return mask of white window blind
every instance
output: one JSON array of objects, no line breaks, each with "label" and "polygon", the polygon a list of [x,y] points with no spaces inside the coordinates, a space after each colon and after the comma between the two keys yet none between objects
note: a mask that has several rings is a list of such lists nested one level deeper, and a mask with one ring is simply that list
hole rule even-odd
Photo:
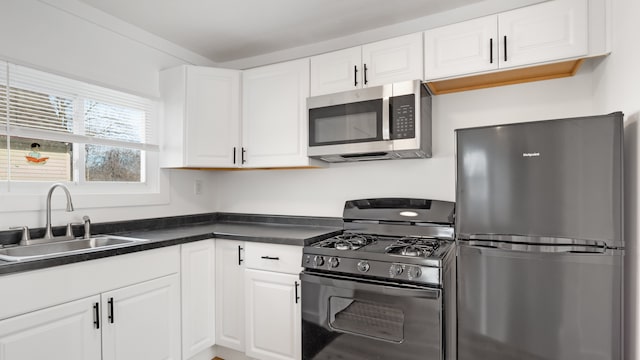
[{"label": "white window blind", "polygon": [[0,62],[0,135],[18,136],[25,138],[36,138],[55,141],[101,145],[151,151],[158,151],[159,147],[153,125],[156,115],[156,104],[153,100],[93,85],[13,64]]},{"label": "white window blind", "polygon": [[7,105],[7,81],[6,77],[7,73],[7,64],[0,61],[0,134],[6,133],[6,127],[7,123],[6,121],[8,108]]}]

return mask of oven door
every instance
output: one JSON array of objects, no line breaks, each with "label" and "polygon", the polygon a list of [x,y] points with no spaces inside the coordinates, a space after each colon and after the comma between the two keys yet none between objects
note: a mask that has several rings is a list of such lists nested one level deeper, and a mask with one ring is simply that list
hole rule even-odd
[{"label": "oven door", "polygon": [[362,360],[389,359],[418,360],[443,360],[443,340],[442,295],[440,289],[398,284],[331,275],[320,275],[304,272],[301,275],[302,285],[302,342],[303,360],[320,360],[339,359]]},{"label": "oven door", "polygon": [[392,151],[393,145],[390,139],[389,110],[389,98],[392,93],[392,85],[386,85],[334,94],[319,96],[308,98],[307,103],[309,113],[309,133],[308,152],[310,156]]}]

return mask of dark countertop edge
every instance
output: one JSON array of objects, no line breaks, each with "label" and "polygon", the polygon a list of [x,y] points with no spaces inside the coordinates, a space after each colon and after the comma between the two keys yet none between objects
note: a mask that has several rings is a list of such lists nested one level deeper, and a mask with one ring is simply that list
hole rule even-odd
[{"label": "dark countertop edge", "polygon": [[85,252],[85,253],[56,256],[34,260],[29,260],[13,262],[4,262],[0,263],[0,276],[5,275],[42,269],[52,267],[76,263],[115,256],[182,244],[212,238],[212,233],[192,236],[168,240],[143,242],[132,245],[121,247],[102,250]]},{"label": "dark countertop edge", "polygon": [[[168,229],[183,226],[204,225],[229,222],[260,224],[271,224],[298,225],[318,227],[343,227],[342,218],[276,215],[235,213],[216,212],[188,215],[184,215],[108,222],[91,224],[91,234],[115,234],[136,231],[147,231]],[[21,237],[21,230],[0,231],[0,245],[17,244]],[[44,227],[30,229],[30,235],[32,239],[42,238],[45,231]],[[66,226],[57,226],[52,229],[55,236],[63,235],[66,230]],[[78,237],[83,235],[83,228],[81,224],[73,227],[74,235]]]},{"label": "dark countertop edge", "polygon": [[[162,218],[157,218],[92,224],[92,233],[99,234],[117,234],[125,236],[129,233],[137,231],[145,231],[178,229],[183,226],[204,225],[211,225],[229,223],[239,224],[268,225],[275,224],[314,227],[327,232],[303,238],[269,237],[209,232],[165,239],[133,244],[121,247],[75,254],[56,256],[41,259],[12,262],[0,261],[0,276],[87,261],[188,243],[213,238],[301,246],[305,246],[317,241],[336,235],[342,231],[342,218],[327,218],[275,215],[220,213],[210,213]],[[0,232],[0,244],[4,233],[13,233],[11,238],[18,236],[12,243],[16,243],[19,239],[19,231]],[[77,232],[75,236],[82,236]]]},{"label": "dark countertop edge", "polygon": [[244,241],[258,242],[276,244],[290,245],[299,246],[306,246],[317,241],[325,239],[329,237],[334,236],[342,232],[342,230],[334,230],[321,235],[316,236],[312,237],[308,237],[302,240],[293,240],[285,238],[265,237],[259,237],[227,234],[218,234],[214,232],[213,235],[216,239],[224,239]]},{"label": "dark countertop edge", "polygon": [[343,227],[343,222],[342,218],[328,217],[316,217],[300,216],[278,215],[251,214],[237,213],[231,213],[219,212],[216,219],[220,222],[237,222],[260,223],[266,223],[290,225],[301,225],[327,227]]}]

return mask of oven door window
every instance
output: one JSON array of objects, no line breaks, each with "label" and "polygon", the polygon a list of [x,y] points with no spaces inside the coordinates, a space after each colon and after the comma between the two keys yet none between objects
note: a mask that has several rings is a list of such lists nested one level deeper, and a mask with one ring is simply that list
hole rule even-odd
[{"label": "oven door window", "polygon": [[309,146],[317,146],[343,144],[382,140],[382,127],[383,123],[382,114],[382,100],[378,99],[360,102],[309,109]]},{"label": "oven door window", "polygon": [[364,336],[396,343],[401,343],[404,339],[404,312],[389,305],[365,302],[350,298],[332,296],[329,299],[329,324],[331,328],[335,330]]}]

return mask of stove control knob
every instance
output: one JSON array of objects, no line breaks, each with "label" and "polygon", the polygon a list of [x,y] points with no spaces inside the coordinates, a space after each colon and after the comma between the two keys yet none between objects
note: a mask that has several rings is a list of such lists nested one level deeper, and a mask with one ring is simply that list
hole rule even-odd
[{"label": "stove control knob", "polygon": [[410,266],[408,270],[408,279],[411,280],[419,278],[422,274],[422,271],[420,267],[416,266]]},{"label": "stove control knob", "polygon": [[339,259],[336,257],[331,257],[328,259],[328,263],[331,268],[335,268],[338,267],[339,263]]},{"label": "stove control knob", "polygon": [[324,265],[324,258],[321,256],[315,256],[313,260],[313,263],[314,267],[318,267]]},{"label": "stove control knob", "polygon": [[365,272],[369,271],[370,267],[370,264],[366,261],[363,260],[358,262],[357,267],[360,272]]},{"label": "stove control knob", "polygon": [[404,270],[404,268],[402,265],[398,264],[393,264],[390,266],[389,273],[390,277],[393,278],[402,274]]}]

